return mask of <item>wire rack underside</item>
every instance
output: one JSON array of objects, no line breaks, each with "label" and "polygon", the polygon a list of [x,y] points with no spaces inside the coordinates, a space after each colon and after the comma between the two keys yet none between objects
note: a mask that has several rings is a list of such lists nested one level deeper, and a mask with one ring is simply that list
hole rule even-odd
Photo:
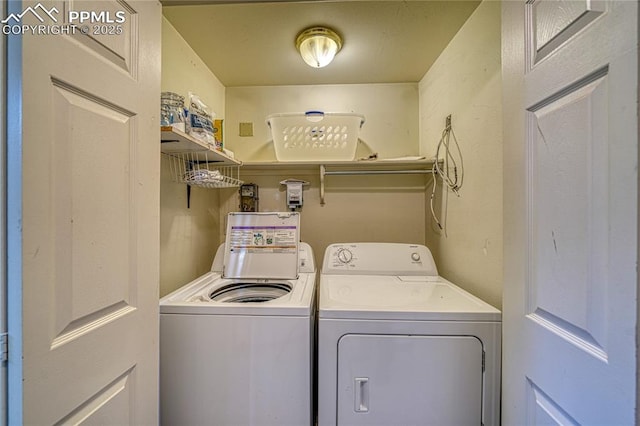
[{"label": "wire rack underside", "polygon": [[231,188],[238,187],[244,183],[239,177],[239,165],[228,165],[222,166],[216,161],[210,161],[200,153],[186,152],[180,153],[163,154],[170,160],[172,178],[175,182],[182,183],[192,186],[212,189],[217,188]]}]

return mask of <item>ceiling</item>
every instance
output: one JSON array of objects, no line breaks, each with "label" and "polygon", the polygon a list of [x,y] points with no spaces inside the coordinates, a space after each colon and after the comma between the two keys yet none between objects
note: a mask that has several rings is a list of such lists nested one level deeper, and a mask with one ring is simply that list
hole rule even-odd
[{"label": "ceiling", "polygon": [[[406,0],[384,1],[353,0],[347,1],[233,1],[164,0],[163,14],[226,87],[251,86],[418,82],[481,1],[438,1]],[[331,64],[324,68],[314,69],[304,63],[295,48],[295,37],[303,29],[316,25],[325,25],[337,31],[343,39],[343,47]]]}]

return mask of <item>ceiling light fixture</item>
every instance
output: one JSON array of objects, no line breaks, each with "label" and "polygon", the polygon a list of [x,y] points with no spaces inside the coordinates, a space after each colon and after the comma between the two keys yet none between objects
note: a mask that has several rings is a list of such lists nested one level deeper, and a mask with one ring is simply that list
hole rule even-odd
[{"label": "ceiling light fixture", "polygon": [[321,68],[329,64],[333,59],[336,54],[342,48],[342,39],[336,32],[329,28],[316,26],[308,28],[299,33],[296,39],[296,47],[305,62],[310,66],[316,68]]}]

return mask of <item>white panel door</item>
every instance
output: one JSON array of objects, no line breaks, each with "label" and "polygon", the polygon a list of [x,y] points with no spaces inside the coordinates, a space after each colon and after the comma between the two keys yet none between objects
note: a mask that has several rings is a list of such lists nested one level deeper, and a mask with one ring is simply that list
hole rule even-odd
[{"label": "white panel door", "polygon": [[[10,273],[10,309],[9,424],[73,424],[154,425],[158,423],[158,366],[159,140],[160,43],[161,7],[158,1],[107,0],[103,1],[60,0],[22,3],[19,9],[28,12],[16,17],[23,23],[64,26],[70,22],[71,10],[97,13],[73,34],[26,34],[22,36],[20,71],[12,83],[13,94],[21,99],[10,113],[13,133],[10,138],[12,159],[22,143],[21,176],[9,175],[9,186],[21,189],[21,206],[10,206],[11,212],[21,208],[19,241],[10,241],[11,247],[20,249],[19,271]],[[12,46],[20,45],[19,37],[11,35],[9,41]]]},{"label": "white panel door", "polygon": [[344,335],[338,342],[337,424],[344,426],[366,425],[370,426],[409,425],[480,425],[482,420],[483,366],[483,350],[481,341],[471,336],[354,335]]},{"label": "white panel door", "polygon": [[636,358],[638,178],[637,73],[638,2],[626,1],[565,1],[532,0],[503,3],[503,63],[505,124],[504,173],[505,262],[503,316],[503,424],[593,424],[622,425],[635,423],[636,389]]}]

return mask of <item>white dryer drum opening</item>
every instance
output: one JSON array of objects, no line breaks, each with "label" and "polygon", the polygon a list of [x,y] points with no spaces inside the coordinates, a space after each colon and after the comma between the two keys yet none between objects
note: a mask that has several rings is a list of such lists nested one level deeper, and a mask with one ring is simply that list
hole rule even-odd
[{"label": "white dryer drum opening", "polygon": [[208,297],[213,301],[225,303],[246,303],[265,302],[277,299],[290,293],[293,287],[290,284],[283,282],[262,283],[248,282],[238,282],[226,285],[212,292]]}]

